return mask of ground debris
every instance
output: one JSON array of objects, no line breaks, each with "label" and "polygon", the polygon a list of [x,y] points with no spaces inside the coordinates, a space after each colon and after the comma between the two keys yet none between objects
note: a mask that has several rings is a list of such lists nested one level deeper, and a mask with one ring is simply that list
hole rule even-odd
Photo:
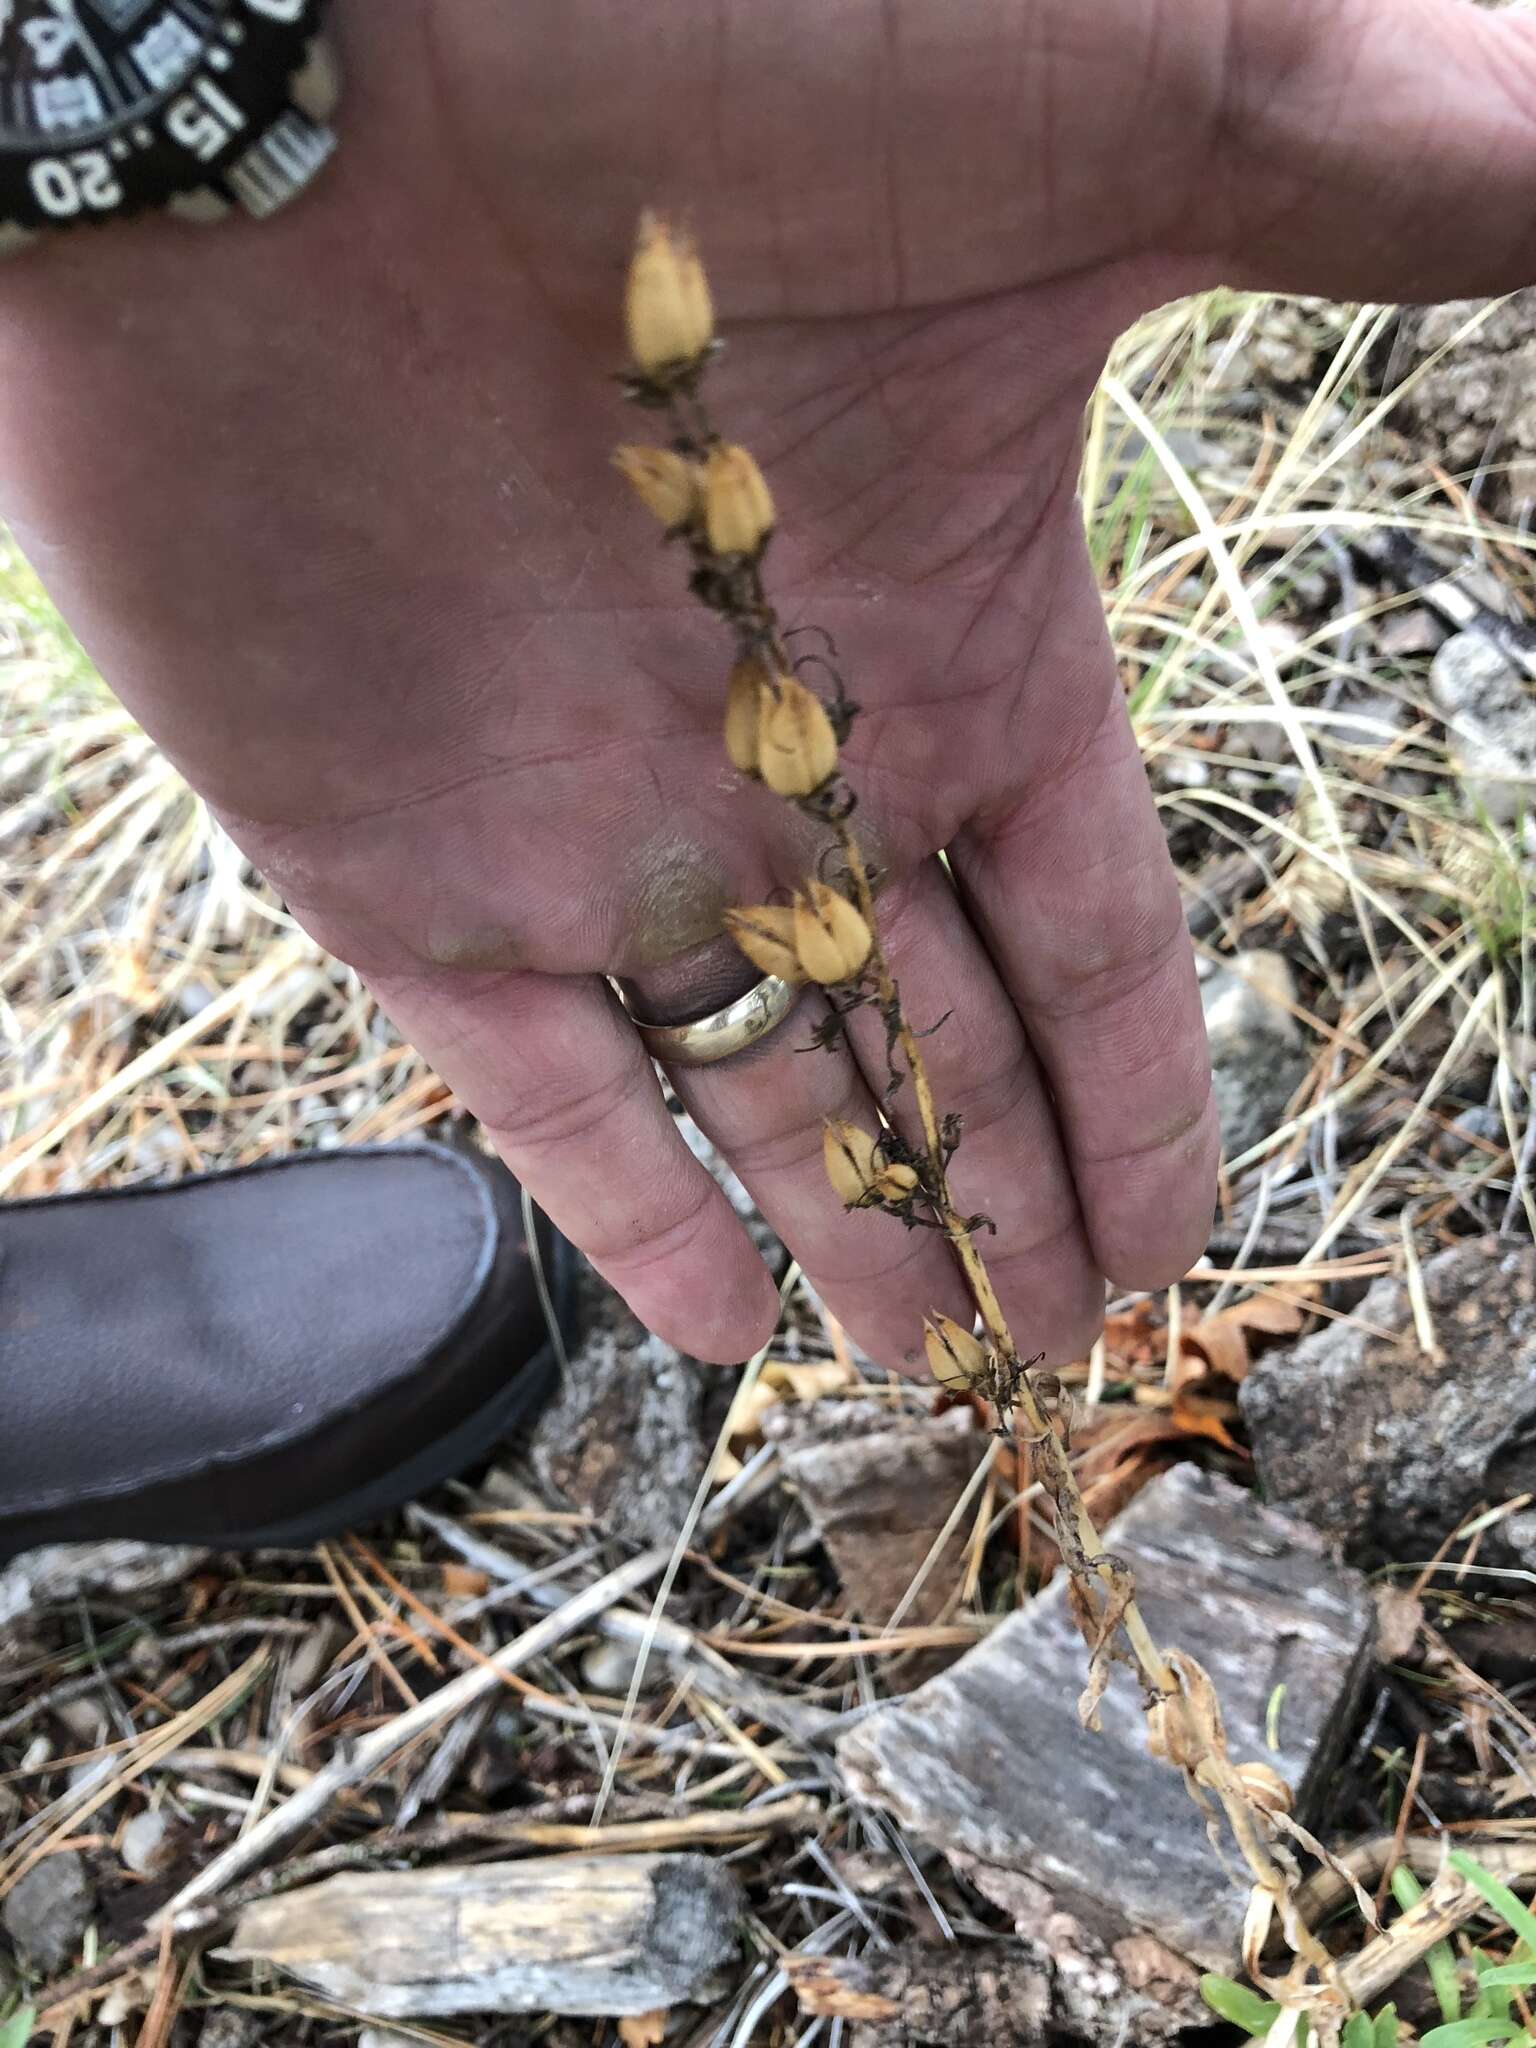
[{"label": "ground debris", "polygon": [[234,1960],[264,1960],[366,2015],[391,2018],[471,2012],[533,2012],[612,2016],[640,2014],[712,1996],[735,1955],[742,1900],[737,1881],[723,1865],[699,1855],[574,1856],[546,1861],[437,1867],[422,1871],[347,1874],[249,1906],[242,1912],[224,1954]]},{"label": "ground debris", "polygon": [[[1254,1367],[1239,1396],[1267,1498],[1318,1527],[1358,1560],[1423,1560],[1474,1511],[1536,1490],[1536,1250],[1493,1239],[1467,1240],[1425,1261],[1422,1282],[1436,1355],[1422,1350],[1407,1282],[1391,1276],[1377,1279],[1351,1320],[1333,1322],[1290,1348],[1272,1352]],[[1486,1529],[1488,1551],[1536,1564],[1536,1512],[1528,1507]]]},{"label": "ground debris", "polygon": [[[867,1717],[841,1740],[838,1754],[855,1792],[896,1814],[913,1833],[974,1865],[1032,1877],[1105,1943],[1142,1930],[1181,1956],[1211,1967],[1229,1966],[1238,1946],[1245,1894],[1223,1868],[1177,1775],[1149,1756],[1139,1694],[1122,1674],[1101,1705],[1102,1736],[1085,1739],[1073,1706],[1081,1685],[1082,1643],[1060,1580],[953,1667],[899,1703]],[[1369,1657],[1374,1614],[1362,1580],[1329,1564],[1320,1538],[1255,1503],[1246,1491],[1184,1465],[1148,1487],[1111,1529],[1112,1549],[1132,1564],[1152,1632],[1198,1659],[1216,1682],[1235,1759],[1261,1757],[1287,1779],[1304,1820],[1327,1773]]]},{"label": "ground debris", "polygon": [[802,2012],[854,2023],[853,2039],[890,2040],[894,2030],[902,2041],[944,2048],[1046,2048],[1056,2037],[1051,2030],[1050,1977],[1017,1948],[1001,1944],[987,1948],[931,1948],[910,1944],[895,1950],[871,1950],[857,1957],[807,1955],[789,1958],[785,1966]]},{"label": "ground debris", "polygon": [[796,1487],[818,1537],[824,1543],[854,1612],[871,1626],[884,1627],[901,1608],[905,1625],[935,1622],[953,1598],[970,1532],[970,1517],[962,1516],[940,1544],[947,1521],[990,1445],[968,1407],[934,1417],[867,1402],[823,1402],[802,1410],[781,1410],[767,1419],[766,1434],[778,1441],[781,1468]]},{"label": "ground debris", "polygon": [[534,1468],[545,1485],[592,1515],[609,1533],[642,1545],[672,1541],[685,1521],[704,1470],[706,1450],[703,1434],[703,1369],[645,1330],[611,1294],[602,1289],[587,1339],[572,1356],[562,1392],[537,1421],[529,1447]]},{"label": "ground debris", "polygon": [[0,1571],[0,1629],[26,1615],[33,1607],[76,1599],[85,1593],[123,1598],[155,1591],[189,1577],[209,1554],[205,1550],[183,1545],[159,1545],[128,1541],[105,1541],[96,1543],[51,1545],[21,1553]]}]

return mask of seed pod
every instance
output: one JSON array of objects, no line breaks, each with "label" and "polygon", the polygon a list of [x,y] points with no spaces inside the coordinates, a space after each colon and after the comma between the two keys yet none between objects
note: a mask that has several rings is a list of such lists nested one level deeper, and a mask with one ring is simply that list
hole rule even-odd
[{"label": "seed pod", "polygon": [[766,974],[776,975],[785,981],[797,983],[806,979],[794,946],[794,911],[787,907],[762,905],[727,911],[724,920],[727,932],[750,962]]},{"label": "seed pod", "polygon": [[984,1384],[989,1360],[986,1350],[978,1338],[942,1312],[925,1323],[925,1352],[933,1377],[949,1391],[959,1393]]},{"label": "seed pod", "polygon": [[881,1162],[872,1184],[874,1191],[882,1201],[899,1202],[906,1200],[919,1189],[920,1182],[916,1170],[904,1161]]},{"label": "seed pod", "polygon": [[1289,1813],[1294,1803],[1291,1789],[1286,1780],[1272,1767],[1260,1761],[1248,1761],[1236,1766],[1236,1774],[1255,1807],[1266,1814]]},{"label": "seed pod", "polygon": [[698,465],[669,449],[633,445],[616,448],[612,460],[646,508],[669,530],[695,523],[702,509],[702,476]]},{"label": "seed pod", "polygon": [[771,683],[765,666],[757,657],[749,655],[738,661],[731,670],[728,686],[724,730],[725,747],[732,766],[745,775],[757,777],[760,771],[760,734],[765,710],[771,702]]},{"label": "seed pod", "polygon": [[837,742],[829,717],[817,696],[794,677],[779,677],[767,687],[760,701],[760,725],[758,737],[758,768],[763,780],[773,792],[788,799],[810,796],[835,772],[838,758]]},{"label": "seed pod", "polygon": [[707,279],[691,238],[674,230],[650,212],[643,216],[627,279],[625,315],[630,352],[637,369],[652,377],[693,364],[703,353],[713,336],[713,315]]},{"label": "seed pod", "polygon": [[773,528],[775,515],[771,494],[756,462],[747,449],[731,444],[717,444],[706,457],[704,485],[706,530],[710,546],[719,555],[755,555]]},{"label": "seed pod", "polygon": [[841,1120],[828,1120],[824,1127],[823,1150],[827,1177],[833,1189],[846,1208],[863,1207],[870,1200],[880,1173],[876,1137],[854,1124]]},{"label": "seed pod", "polygon": [[870,929],[855,905],[826,885],[812,879],[805,891],[797,892],[793,908],[793,947],[804,975],[823,985],[836,985],[854,979],[866,964],[872,945]]}]

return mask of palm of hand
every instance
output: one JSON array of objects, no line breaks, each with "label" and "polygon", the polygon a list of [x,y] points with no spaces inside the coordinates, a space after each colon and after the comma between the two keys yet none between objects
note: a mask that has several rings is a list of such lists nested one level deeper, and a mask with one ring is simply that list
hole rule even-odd
[{"label": "palm of hand", "polygon": [[[437,92],[358,48],[359,133],[331,197],[282,231],[231,231],[196,254],[208,299],[190,324],[177,309],[188,249],[148,226],[107,252],[63,250],[19,290],[18,348],[51,350],[59,407],[32,493],[39,527],[64,526],[80,549],[52,578],[107,667],[320,938],[357,965],[493,1132],[532,1190],[655,1326],[705,1355],[733,1356],[762,1336],[773,1294],[734,1218],[676,1138],[638,1045],[599,977],[635,975],[651,1001],[699,1009],[741,986],[707,942],[724,906],[797,880],[815,849],[787,838],[784,810],[727,772],[718,742],[725,649],[601,459],[616,280],[571,225],[597,217],[610,237],[656,153],[645,110],[596,143],[546,124],[610,93],[535,95],[515,148],[473,102],[506,64],[500,10],[420,17]],[[956,1188],[999,1223],[998,1283],[1023,1342],[1069,1353],[1092,1331],[1106,1271],[1128,1284],[1172,1279],[1200,1247],[1216,1139],[1178,900],[1120,705],[1072,500],[1076,421],[1106,340],[1137,307],[1208,272],[1204,258],[1137,255],[1160,238],[1129,190],[1100,74],[1058,49],[1042,57],[1042,134],[1076,139],[999,175],[960,147],[974,234],[926,229],[922,192],[946,167],[913,151],[905,260],[946,290],[1018,289],[920,313],[873,311],[902,295],[901,263],[880,281],[835,265],[880,208],[863,173],[826,172],[827,215],[801,224],[775,268],[736,233],[742,199],[702,165],[671,180],[715,197],[726,299],[840,316],[749,328],[716,379],[722,419],[768,466],[786,523],[769,565],[785,617],[832,631],[863,712],[847,759],[886,872],[892,952],[915,1017],[954,1013],[933,1046],[940,1097],[968,1115]],[[887,1219],[838,1215],[819,1166],[823,1115],[872,1120],[884,1062],[865,1032],[835,1057],[799,1058],[814,1005],[756,1056],[688,1080],[686,1095],[854,1334],[887,1359],[912,1357],[921,1312],[960,1304],[943,1255]],[[1176,213],[1201,163],[1220,96],[1205,76],[1210,27],[1193,21],[1143,56],[1177,101],[1145,149],[1175,169],[1160,203]],[[624,29],[595,51],[566,7],[534,21],[523,57],[622,73]],[[146,271],[165,286],[132,336],[94,322]],[[581,168],[575,190],[488,207],[564,156]],[[1136,9],[1095,29],[1100,64],[1124,63]],[[1029,219],[1004,218],[1020,174],[1033,178]],[[143,516],[103,522],[114,489]],[[1067,189],[1066,243],[1045,204]],[[986,80],[934,87],[984,102]],[[931,856],[949,847],[963,901]]]}]

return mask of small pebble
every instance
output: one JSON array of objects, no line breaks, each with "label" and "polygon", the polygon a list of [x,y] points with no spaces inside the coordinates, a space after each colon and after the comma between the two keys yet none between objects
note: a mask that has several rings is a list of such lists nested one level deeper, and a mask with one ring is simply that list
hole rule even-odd
[{"label": "small pebble", "polygon": [[151,1875],[165,1866],[172,1824],[162,1811],[148,1810],[138,1814],[126,1825],[121,1838],[120,1851],[123,1863],[133,1873],[143,1876]]},{"label": "small pebble", "polygon": [[48,1856],[23,1874],[0,1907],[0,1923],[23,1956],[42,1971],[57,1971],[76,1956],[93,1908],[93,1890],[83,1857],[77,1851],[67,1850]]},{"label": "small pebble", "polygon": [[[581,1669],[584,1684],[592,1691],[611,1697],[626,1698],[633,1682],[638,1659],[637,1647],[626,1643],[604,1639],[592,1646],[582,1658]],[[669,1675],[666,1658],[654,1646],[647,1661],[642,1691],[649,1694],[668,1684]]]}]

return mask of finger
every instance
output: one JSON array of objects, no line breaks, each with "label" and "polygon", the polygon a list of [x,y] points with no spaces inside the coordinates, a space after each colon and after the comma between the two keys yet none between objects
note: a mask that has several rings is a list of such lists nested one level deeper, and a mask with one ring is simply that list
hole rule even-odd
[{"label": "finger", "polygon": [[1060,705],[1085,704],[1091,712],[1054,768],[1044,768],[1028,796],[1005,816],[971,828],[954,849],[961,882],[1050,1082],[1093,1253],[1112,1281],[1129,1287],[1171,1284],[1197,1259],[1210,1229],[1219,1138],[1193,960],[1174,875],[1105,641],[1085,563],[1077,571],[1082,588],[1063,598],[1063,617],[1041,650],[1040,673],[1050,678],[1050,702],[1037,710],[1043,732]]},{"label": "finger", "polygon": [[[920,1047],[940,1112],[959,1112],[963,1119],[962,1143],[949,1171],[952,1192],[963,1213],[985,1212],[997,1228],[977,1240],[1021,1352],[1058,1364],[1085,1357],[1103,1321],[1104,1278],[1089,1247],[1068,1162],[1039,1065],[1030,1050],[1020,1018],[941,865],[935,860],[881,898],[882,931],[907,1016],[919,1031],[936,1026]],[[910,1140],[921,1141],[911,1082],[890,1095],[881,1021],[867,1010],[853,1020],[852,1040],[871,1089],[882,1096],[887,1115]]]},{"label": "finger", "polygon": [[[729,1162],[834,1315],[873,1359],[894,1369],[925,1373],[921,1321],[934,1307],[968,1318],[966,1299],[952,1255],[933,1232],[908,1229],[892,1215],[872,1210],[845,1212],[827,1180],[822,1147],[825,1121],[844,1118],[872,1131],[879,1123],[874,1101],[846,1045],[826,1052],[811,1046],[811,1033],[828,1011],[822,996],[808,991],[791,1018],[759,1046],[715,1067],[671,1070],[673,1084],[690,1113]],[[731,968],[739,994],[739,967]]]},{"label": "finger", "polygon": [[1308,5],[1234,7],[1216,173],[1206,179],[1199,211],[1208,230],[1213,206],[1220,209],[1222,254],[1244,283],[1355,298],[1426,300],[1499,291],[1536,279],[1536,217],[1529,200],[1536,183],[1536,21],[1493,14],[1462,0],[1314,0]]},{"label": "finger", "polygon": [[744,1359],[768,1339],[778,1316],[777,1293],[770,1276],[720,1189],[683,1142],[632,1024],[602,982],[518,973],[467,975],[436,973],[374,981],[387,1011],[484,1125],[501,1156],[558,1228],[581,1249],[648,1327],[693,1356],[720,1363]]}]

